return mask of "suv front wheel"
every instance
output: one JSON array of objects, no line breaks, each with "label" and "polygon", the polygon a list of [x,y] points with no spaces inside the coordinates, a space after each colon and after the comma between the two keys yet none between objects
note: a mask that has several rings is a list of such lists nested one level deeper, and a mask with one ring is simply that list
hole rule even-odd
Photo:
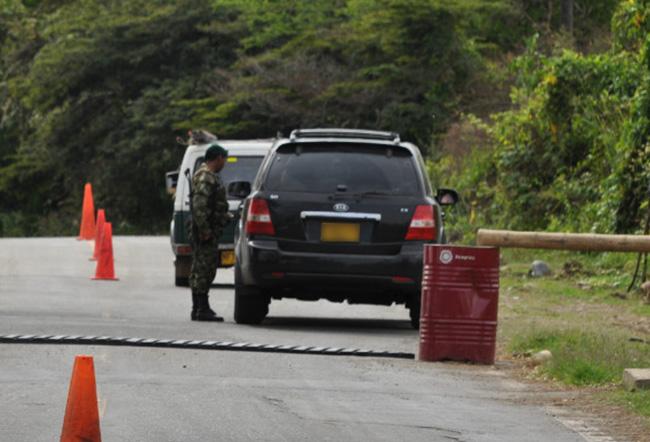
[{"label": "suv front wheel", "polygon": [[235,284],[234,315],[235,322],[239,324],[249,324],[253,325],[261,323],[268,313],[268,309],[270,302],[270,298],[262,293],[257,287],[247,286],[243,285],[241,281],[240,269],[236,264],[235,271]]}]

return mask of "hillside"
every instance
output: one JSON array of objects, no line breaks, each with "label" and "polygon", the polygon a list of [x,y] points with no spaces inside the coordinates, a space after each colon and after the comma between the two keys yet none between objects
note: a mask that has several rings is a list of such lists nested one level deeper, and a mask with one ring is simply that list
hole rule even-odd
[{"label": "hillside", "polygon": [[[169,219],[170,203],[163,186],[164,171],[176,169],[183,150],[173,141],[192,127],[203,127],[225,138],[269,137],[298,127],[333,126],[396,130],[418,144],[429,158],[433,182],[457,187],[465,202],[449,217],[456,239],[470,242],[476,226],[609,231],[632,231],[642,228],[646,194],[645,148],[647,141],[647,20],[649,8],[645,1],[527,0],[320,0],[308,1],[180,0],[174,1],[4,0],[0,6],[0,236],[75,234],[83,182],[93,182],[97,203],[110,209],[118,233],[164,233]],[[573,24],[569,27],[561,7],[573,2]]]}]

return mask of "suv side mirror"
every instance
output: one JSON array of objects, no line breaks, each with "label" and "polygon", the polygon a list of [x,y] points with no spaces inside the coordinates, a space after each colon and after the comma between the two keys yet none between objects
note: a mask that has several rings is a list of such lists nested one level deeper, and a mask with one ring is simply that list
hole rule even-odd
[{"label": "suv side mirror", "polygon": [[251,191],[251,183],[244,181],[236,181],[238,182],[233,182],[228,185],[227,191],[228,195],[239,199],[243,199],[250,195]]},{"label": "suv side mirror", "polygon": [[170,171],[172,172],[167,172],[165,178],[166,184],[166,188],[168,193],[173,195],[175,193],[178,181],[179,173],[178,171]]},{"label": "suv side mirror", "polygon": [[441,188],[437,190],[436,199],[441,206],[448,206],[455,205],[460,199],[458,193],[452,189],[447,189]]}]

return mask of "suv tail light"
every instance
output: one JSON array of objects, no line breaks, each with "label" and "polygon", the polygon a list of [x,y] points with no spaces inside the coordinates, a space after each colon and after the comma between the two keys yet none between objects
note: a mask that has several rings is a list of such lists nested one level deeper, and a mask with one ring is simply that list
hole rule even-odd
[{"label": "suv tail light", "polygon": [[252,199],[248,209],[245,228],[246,234],[255,234],[268,235],[272,236],[275,235],[275,230],[272,221],[267,201],[262,199]]},{"label": "suv tail light", "polygon": [[434,207],[430,205],[418,205],[413,216],[405,238],[407,240],[436,240],[436,233],[435,214]]}]

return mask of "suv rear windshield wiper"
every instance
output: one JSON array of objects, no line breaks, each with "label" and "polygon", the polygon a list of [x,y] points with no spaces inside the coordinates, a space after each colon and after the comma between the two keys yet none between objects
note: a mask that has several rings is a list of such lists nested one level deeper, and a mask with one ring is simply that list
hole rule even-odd
[{"label": "suv rear windshield wiper", "polygon": [[352,194],[352,196],[358,198],[358,197],[373,196],[385,196],[394,195],[391,193],[379,191],[367,191],[365,192],[361,192]]}]

